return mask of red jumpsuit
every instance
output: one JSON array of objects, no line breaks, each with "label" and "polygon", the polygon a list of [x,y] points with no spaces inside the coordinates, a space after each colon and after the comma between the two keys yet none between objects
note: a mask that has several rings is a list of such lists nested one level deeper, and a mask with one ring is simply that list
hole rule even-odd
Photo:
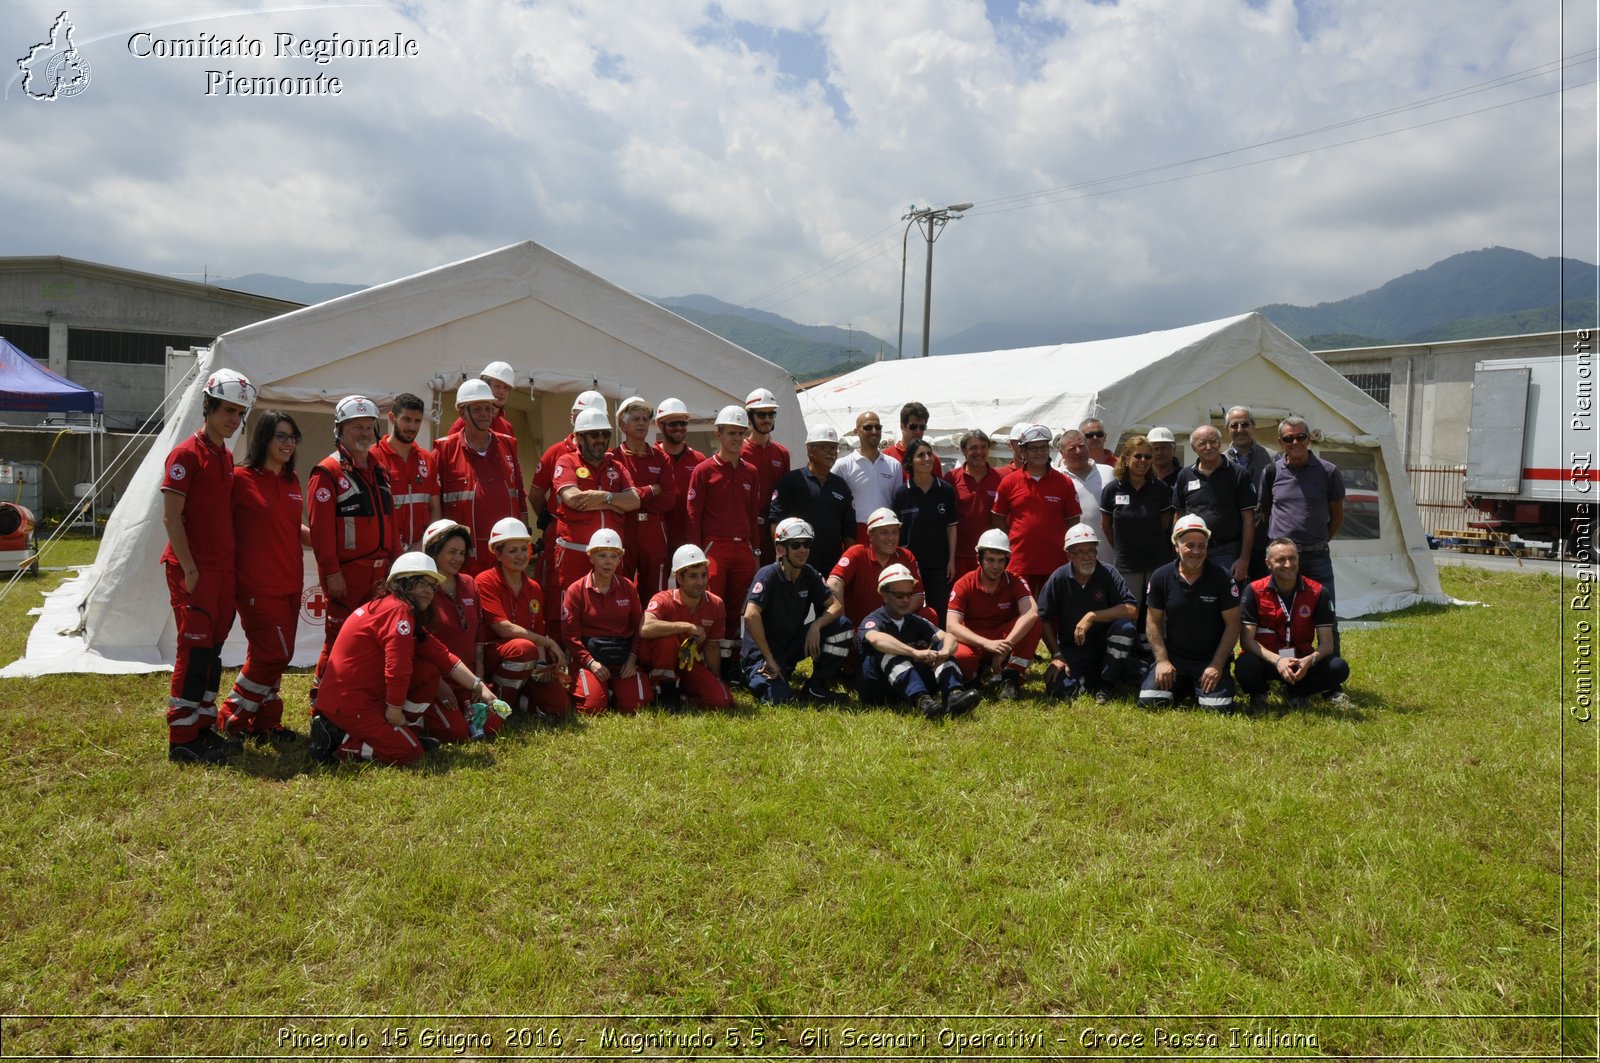
[{"label": "red jumpsuit", "polygon": [[[1035,597],[1026,581],[1008,571],[1004,572],[994,592],[983,589],[980,572],[974,571],[959,578],[952,590],[947,611],[961,614],[961,622],[978,635],[991,640],[1005,639],[1022,611],[1024,600]],[[1004,667],[1020,681],[1031,663],[1042,634],[1041,624],[1036,623],[1013,648],[1012,654]],[[989,655],[979,649],[959,641],[953,658],[967,680],[972,680]]]},{"label": "red jumpsuit", "polygon": [[161,555],[178,632],[177,644],[166,715],[171,745],[188,743],[215,726],[217,714],[215,702],[221,675],[220,652],[235,619],[235,546],[231,502],[234,480],[232,454],[209,440],[202,429],[174,447],[166,462],[161,490],[186,497],[182,519],[198,578],[193,592],[185,589],[182,567],[169,544]]},{"label": "red jumpsuit", "polygon": [[[898,547],[888,560],[880,563],[870,545],[854,544],[846,550],[828,577],[839,577],[843,581],[845,592],[843,598],[845,612],[853,627],[858,629],[867,616],[883,605],[883,596],[876,583],[883,569],[894,564],[905,565],[915,580],[914,592],[924,592],[919,566],[908,548]],[[925,605],[919,612],[937,625],[937,619]]]},{"label": "red jumpsuit", "polygon": [[623,466],[642,501],[638,512],[621,515],[625,555],[622,574],[634,580],[642,597],[649,597],[665,587],[669,560],[665,517],[676,508],[679,496],[676,477],[666,456],[654,446],[636,454],[619,445],[609,455]]},{"label": "red jumpsuit", "polygon": [[740,458],[756,468],[760,503],[757,515],[759,559],[761,565],[771,564],[775,559],[775,549],[771,531],[766,525],[772,497],[779,479],[791,470],[791,457],[787,448],[769,439],[767,444],[759,445],[747,437],[741,449]]},{"label": "red jumpsuit", "polygon": [[282,674],[291,661],[295,645],[304,575],[303,555],[300,534],[303,499],[299,476],[289,471],[277,475],[261,468],[235,468],[232,507],[237,556],[236,580],[238,616],[248,639],[247,657],[226,700],[219,707],[219,725],[231,734],[269,734],[282,729],[282,702],[279,689]]},{"label": "red jumpsuit", "polygon": [[677,456],[668,454],[658,442],[655,448],[665,456],[673,472],[676,485],[676,503],[665,515],[665,525],[669,563],[672,555],[679,547],[691,541],[687,537],[687,494],[694,469],[705,460],[705,455],[687,444]]},{"label": "red jumpsuit", "polygon": [[391,498],[386,475],[379,463],[369,459],[366,471],[356,468],[341,445],[313,469],[310,475],[308,517],[312,546],[323,587],[334,573],[343,575],[346,589],[342,598],[328,594],[324,644],[315,673],[321,677],[340,627],[354,608],[367,601],[386,575],[389,563],[399,554]]},{"label": "red jumpsuit", "polygon": [[[512,425],[504,416],[502,410],[497,409],[490,425],[490,431],[509,437],[514,441],[516,437]],[[451,435],[458,435],[466,429],[465,419],[459,416],[446,434]]]},{"label": "red jumpsuit", "polygon": [[542,590],[536,581],[524,575],[517,590],[512,590],[503,570],[498,567],[484,572],[477,581],[484,617],[485,674],[487,680],[503,700],[514,705],[519,695],[526,698],[529,707],[546,716],[565,716],[571,708],[571,702],[560,675],[546,658],[544,650],[530,640],[522,638],[504,638],[494,633],[490,625],[496,622],[507,622],[541,635],[547,635]]},{"label": "red jumpsuit", "polygon": [[[678,663],[682,637],[641,638],[639,642],[639,668],[647,669],[651,684],[676,683],[689,701],[714,708],[726,708],[732,704],[731,695],[726,684],[702,662],[693,664],[688,670],[680,669]],[[714,595],[707,593],[693,610],[688,606],[678,589],[668,589],[654,595],[645,610],[646,614],[664,622],[677,623],[688,622],[698,624],[706,634],[701,651],[717,647],[725,633],[725,611],[723,603]]]},{"label": "red jumpsuit", "polygon": [[758,567],[756,554],[758,513],[767,507],[768,497],[760,495],[756,469],[742,459],[731,465],[715,454],[695,468],[686,497],[687,511],[686,531],[688,541],[702,546],[708,559],[710,576],[709,591],[725,603],[726,628],[722,644],[723,657],[728,660],[734,652],[734,642],[741,630],[743,610],[748,589]]},{"label": "red jumpsuit", "polygon": [[642,610],[634,585],[623,576],[614,576],[605,592],[597,588],[592,573],[568,586],[563,597],[562,635],[567,645],[574,674],[574,694],[580,711],[590,715],[604,713],[612,696],[618,712],[632,714],[652,699],[651,686],[642,664],[636,664],[634,676],[621,678],[622,663],[608,665],[611,680],[603,684],[588,667],[593,658],[585,643],[589,638],[606,637],[631,639],[633,652],[637,658],[638,644],[637,634]]},{"label": "red jumpsuit", "polygon": [[977,568],[976,548],[979,537],[993,526],[992,515],[1002,474],[991,466],[986,466],[985,475],[976,481],[963,465],[952,470],[946,478],[955,488],[957,499],[957,534],[954,558],[957,578]]},{"label": "red jumpsuit", "polygon": [[[433,599],[433,618],[427,629],[449,652],[472,668],[476,668],[479,646],[485,635],[479,588],[473,578],[462,571],[455,578],[453,592],[440,585]],[[424,732],[445,741],[462,742],[472,737],[469,715],[464,709],[476,698],[476,691],[450,684],[456,699],[456,708],[449,707],[441,700],[435,700],[423,715]],[[484,732],[491,735],[498,733],[505,719],[491,711],[485,718]]]},{"label": "red jumpsuit", "polygon": [[564,587],[560,586],[556,567],[560,548],[556,545],[555,522],[555,502],[551,495],[552,480],[557,459],[564,453],[577,453],[577,445],[570,434],[547,448],[536,465],[530,484],[530,493],[535,490],[542,492],[545,499],[541,513],[532,513],[541,534],[540,549],[531,572],[544,593],[544,611],[552,637],[559,637],[559,615]]},{"label": "red jumpsuit", "polygon": [[1022,468],[1006,474],[1000,483],[993,512],[1010,520],[1008,535],[1012,551],[1008,570],[1023,577],[1030,586],[1042,587],[1052,573],[1067,561],[1064,543],[1065,533],[1081,514],[1075,485],[1068,475],[1052,468],[1037,479]]},{"label": "red jumpsuit", "polygon": [[486,451],[481,454],[467,445],[465,433],[446,437],[437,444],[434,455],[440,476],[442,515],[470,529],[473,537],[472,551],[464,570],[474,576],[495,565],[495,558],[487,543],[493,524],[507,517],[526,520],[526,499],[515,442],[504,435],[492,434]]},{"label": "red jumpsuit", "polygon": [[441,493],[438,468],[432,452],[417,444],[410,446],[408,455],[402,457],[394,448],[391,436],[387,436],[375,443],[370,455],[382,464],[389,480],[400,552],[422,549],[421,543],[422,535],[432,520],[432,503]]},{"label": "red jumpsuit", "polygon": [[[424,755],[419,736],[424,715],[436,699],[440,679],[460,661],[425,630],[417,630],[414,609],[402,599],[387,595],[355,609],[341,629],[320,684],[317,711],[347,734],[335,753],[343,760],[363,759],[385,764],[411,764]],[[384,717],[387,704],[403,707],[407,725],[395,727]]]},{"label": "red jumpsuit", "polygon": [[582,491],[624,492],[633,486],[624,465],[607,452],[598,465],[590,465],[577,451],[558,456],[552,475],[551,509],[556,515],[557,544],[556,575],[564,594],[567,587],[592,571],[587,556],[587,546],[594,533],[603,528],[616,529],[627,546],[625,523],[632,515],[620,514],[608,509],[580,511],[567,506],[560,498],[561,492],[570,486]]}]

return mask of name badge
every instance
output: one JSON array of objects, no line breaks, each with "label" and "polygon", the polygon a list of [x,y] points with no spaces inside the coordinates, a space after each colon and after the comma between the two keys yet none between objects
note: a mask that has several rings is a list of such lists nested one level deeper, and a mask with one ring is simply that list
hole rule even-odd
[{"label": "name badge", "polygon": [[1131,505],[1131,496],[1127,494],[1117,494],[1114,500],[1114,504],[1118,506],[1126,506]]}]

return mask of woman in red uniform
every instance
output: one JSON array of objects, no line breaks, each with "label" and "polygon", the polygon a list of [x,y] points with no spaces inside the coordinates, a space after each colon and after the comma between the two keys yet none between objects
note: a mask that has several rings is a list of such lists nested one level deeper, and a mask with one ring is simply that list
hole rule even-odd
[{"label": "woman in red uniform", "polygon": [[638,668],[638,635],[643,609],[633,583],[617,573],[623,557],[623,546],[619,533],[605,527],[594,533],[586,549],[593,571],[567,588],[563,599],[562,632],[575,666],[574,694],[580,711],[593,715],[602,714],[612,702],[619,712],[631,715],[653,699],[649,680]]},{"label": "woman in red uniform", "polygon": [[[472,542],[470,529],[445,517],[430,524],[421,535],[422,548],[435,562],[442,579],[434,598],[430,633],[478,675],[484,675],[482,642],[484,637],[480,592],[474,579],[463,571]],[[472,722],[472,692],[441,679],[437,699],[423,716],[425,734],[449,742],[461,742],[473,738],[491,737],[499,731],[504,719],[493,712],[487,713],[480,730]]]},{"label": "woman in red uniform", "polygon": [[531,562],[531,533],[518,518],[504,518],[495,524],[487,540],[495,565],[477,577],[484,618],[485,666],[501,699],[514,705],[520,695],[530,710],[548,718],[566,717],[572,706],[564,682],[568,659],[558,643],[546,635],[543,590],[527,572]]},{"label": "woman in red uniform", "polygon": [[431,558],[417,551],[397,557],[379,596],[354,610],[339,632],[325,668],[311,727],[310,755],[316,761],[365,760],[386,764],[410,764],[420,759],[426,747],[421,732],[422,718],[436,699],[441,677],[472,692],[486,703],[494,701],[493,691],[428,631],[434,597],[442,577]]},{"label": "woman in red uniform", "polygon": [[302,522],[303,497],[294,459],[301,433],[291,415],[274,409],[263,414],[252,431],[245,461],[233,470],[232,514],[236,548],[236,600],[239,617],[248,641],[247,658],[227,699],[219,706],[219,727],[229,736],[246,735],[284,740],[299,737],[282,723],[281,678],[294,652],[304,578],[303,546],[309,545],[309,531]]}]

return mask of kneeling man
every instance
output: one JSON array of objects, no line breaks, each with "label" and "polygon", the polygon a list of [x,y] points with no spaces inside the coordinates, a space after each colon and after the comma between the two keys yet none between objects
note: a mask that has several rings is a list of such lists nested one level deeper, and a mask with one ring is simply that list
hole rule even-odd
[{"label": "kneeling man", "polygon": [[1348,679],[1350,667],[1335,651],[1335,614],[1331,599],[1322,584],[1300,574],[1298,548],[1292,539],[1285,537],[1271,541],[1266,554],[1270,575],[1248,584],[1241,597],[1241,655],[1235,667],[1238,684],[1249,696],[1252,709],[1261,706],[1272,681],[1282,682],[1291,701],[1319,693],[1332,703],[1344,703],[1347,699],[1339,686]]},{"label": "kneeling man", "polygon": [[815,534],[808,521],[793,516],[778,522],[774,536],[777,561],[758,570],[751,584],[743,611],[745,630],[740,661],[747,686],[758,701],[782,703],[796,699],[790,683],[799,661],[811,658],[811,675],[800,694],[804,700],[819,705],[836,703],[840,698],[831,689],[848,656],[852,627],[843,614],[843,603],[808,563]]},{"label": "kneeling man", "polygon": [[646,606],[640,628],[640,663],[647,668],[656,692],[657,702],[673,710],[685,701],[713,708],[727,708],[732,704],[730,693],[720,676],[721,662],[720,645],[725,629],[725,612],[723,600],[708,591],[709,573],[707,557],[699,547],[689,543],[678,548],[672,559],[672,571],[677,587],[657,592]]},{"label": "kneeling man", "polygon": [[1231,576],[1206,560],[1210,529],[1199,515],[1189,514],[1176,521],[1171,536],[1179,558],[1152,573],[1146,600],[1147,616],[1146,631],[1155,659],[1147,673],[1138,698],[1142,707],[1166,707],[1191,690],[1202,707],[1227,711],[1232,707],[1235,690],[1230,674],[1230,662],[1239,634],[1239,590]]},{"label": "kneeling man", "polygon": [[1039,616],[1032,592],[1023,577],[1007,571],[1012,549],[1006,532],[993,528],[980,535],[976,548],[978,567],[958,578],[950,595],[946,629],[959,642],[953,659],[969,683],[987,672],[995,683],[992,693],[1001,700],[1011,700],[1019,695],[1040,638]]},{"label": "kneeling man", "polygon": [[963,687],[961,671],[952,660],[957,644],[955,638],[912,610],[918,581],[904,565],[892,564],[885,568],[877,581],[884,604],[864,620],[858,634],[858,652],[863,664],[857,686],[863,701],[888,704],[898,696],[927,718],[937,719],[946,713],[956,717],[974,710],[982,696],[975,690]]},{"label": "kneeling man", "polygon": [[1070,699],[1091,690],[1097,704],[1107,704],[1117,681],[1125,675],[1134,678],[1137,609],[1134,596],[1116,568],[1100,563],[1097,553],[1100,538],[1090,525],[1078,524],[1064,536],[1068,562],[1049,577],[1040,594],[1043,639],[1052,656],[1046,675],[1046,693],[1054,699]]}]

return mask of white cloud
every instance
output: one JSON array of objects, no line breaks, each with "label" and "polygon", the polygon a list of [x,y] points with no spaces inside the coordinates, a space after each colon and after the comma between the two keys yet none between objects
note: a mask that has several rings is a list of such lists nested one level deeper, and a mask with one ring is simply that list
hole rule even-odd
[{"label": "white cloud", "polygon": [[[94,81],[83,95],[47,105],[7,98],[0,147],[15,163],[0,200],[10,253],[60,253],[160,272],[276,272],[311,280],[380,281],[530,237],[623,285],[662,296],[694,290],[743,301],[868,242],[853,259],[773,294],[778,312],[808,321],[853,322],[892,339],[900,287],[900,216],[906,206],[974,199],[980,207],[941,236],[935,260],[935,332],[948,335],[981,320],[1096,322],[1130,331],[1232,313],[1264,302],[1336,299],[1456,252],[1493,244],[1557,254],[1560,103],[1554,96],[1339,148],[1336,142],[1481,108],[1553,87],[1550,77],[1245,153],[1071,191],[1006,212],[1006,196],[1077,185],[1330,125],[1544,64],[1593,44],[1594,12],[1567,0],[1567,42],[1560,40],[1559,8],[1542,0],[1462,0],[1454,5],[1135,0],[1037,0],[995,28],[978,0],[794,3],[780,0],[542,3],[424,0],[403,7],[245,13],[164,28],[163,34],[223,33],[376,36],[400,31],[420,41],[417,60],[134,60],[117,34],[173,19],[170,6],[108,3],[75,14]],[[296,100],[205,97],[203,70],[219,66],[249,75],[331,73],[346,80],[343,96]],[[1594,159],[1594,86],[1567,95],[1568,153]],[[12,6],[7,55],[21,55],[58,9]],[[913,233],[906,317],[919,327],[922,257]],[[245,10],[197,3],[194,16]],[[1593,79],[1593,61],[1570,78]]]}]

